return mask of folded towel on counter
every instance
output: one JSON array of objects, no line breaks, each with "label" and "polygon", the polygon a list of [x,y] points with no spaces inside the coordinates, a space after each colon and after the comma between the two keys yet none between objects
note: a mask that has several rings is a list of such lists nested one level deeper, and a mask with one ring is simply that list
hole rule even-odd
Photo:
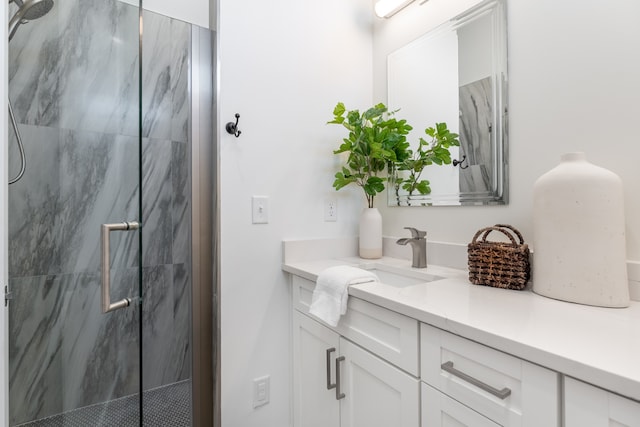
[{"label": "folded towel on counter", "polygon": [[348,291],[348,286],[356,284],[378,281],[378,277],[372,272],[358,268],[349,266],[337,266],[328,268],[320,272],[317,279],[309,312],[332,326],[337,325],[341,315],[345,314],[347,309]]}]

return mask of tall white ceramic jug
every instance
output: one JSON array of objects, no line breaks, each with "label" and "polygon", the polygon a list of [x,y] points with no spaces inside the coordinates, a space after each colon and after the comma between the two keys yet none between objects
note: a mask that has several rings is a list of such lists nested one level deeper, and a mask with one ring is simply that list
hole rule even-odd
[{"label": "tall white ceramic jug", "polygon": [[562,156],[559,165],[539,178],[534,185],[533,279],[533,292],[552,298],[589,305],[608,307],[625,307],[629,305],[629,290],[626,265],[625,226],[622,182],[618,176],[609,170],[594,165],[588,162],[584,153],[569,153]]}]

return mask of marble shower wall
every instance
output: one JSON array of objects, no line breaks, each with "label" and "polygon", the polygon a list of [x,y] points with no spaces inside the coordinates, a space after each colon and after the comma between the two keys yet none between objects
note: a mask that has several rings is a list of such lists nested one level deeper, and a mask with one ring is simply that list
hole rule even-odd
[{"label": "marble shower wall", "polygon": [[[138,9],[115,0],[59,0],[47,15],[20,27],[9,47],[9,91],[27,154],[27,170],[21,181],[9,187],[9,275],[15,297],[10,306],[10,420],[12,425],[136,393],[139,381],[139,316],[143,322],[143,376],[146,389],[186,379],[191,375],[190,315],[191,311],[191,204],[189,92],[190,24],[148,12],[144,13],[142,98],[143,118],[142,162],[138,152]],[[142,164],[142,243],[143,313],[134,307],[103,315],[100,310],[99,224],[135,220],[139,217],[138,163]],[[136,233],[112,232],[112,300],[138,294],[139,239]],[[10,128],[10,175],[19,169],[18,151]]]}]

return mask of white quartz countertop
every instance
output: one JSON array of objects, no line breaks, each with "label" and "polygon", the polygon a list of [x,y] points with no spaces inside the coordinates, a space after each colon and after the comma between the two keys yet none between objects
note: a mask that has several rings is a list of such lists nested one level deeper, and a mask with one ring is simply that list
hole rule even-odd
[{"label": "white quartz countertop", "polygon": [[328,267],[338,265],[351,265],[366,268],[378,264],[397,270],[446,277],[440,280],[398,288],[379,283],[356,284],[349,288],[349,295],[384,307],[453,333],[573,377],[640,401],[640,303],[632,301],[631,306],[623,309],[593,307],[554,300],[535,294],[529,290],[516,291],[473,285],[468,280],[466,271],[434,266],[423,269],[411,269],[409,261],[392,258],[385,258],[369,262],[356,257],[284,262],[283,270],[315,282],[319,272]]}]

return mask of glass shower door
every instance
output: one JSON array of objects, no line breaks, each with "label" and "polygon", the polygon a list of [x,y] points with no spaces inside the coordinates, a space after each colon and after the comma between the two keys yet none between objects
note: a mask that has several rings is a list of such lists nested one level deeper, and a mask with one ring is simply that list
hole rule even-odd
[{"label": "glass shower door", "polygon": [[32,0],[10,3],[10,13],[18,24],[9,45],[9,94],[18,130],[9,129],[9,179],[18,174],[22,164],[18,136],[24,149],[25,169],[23,177],[9,187],[9,283],[13,298],[9,305],[10,425],[141,426],[141,332],[142,236],[137,224],[141,223],[140,38],[140,5],[130,0]]}]

